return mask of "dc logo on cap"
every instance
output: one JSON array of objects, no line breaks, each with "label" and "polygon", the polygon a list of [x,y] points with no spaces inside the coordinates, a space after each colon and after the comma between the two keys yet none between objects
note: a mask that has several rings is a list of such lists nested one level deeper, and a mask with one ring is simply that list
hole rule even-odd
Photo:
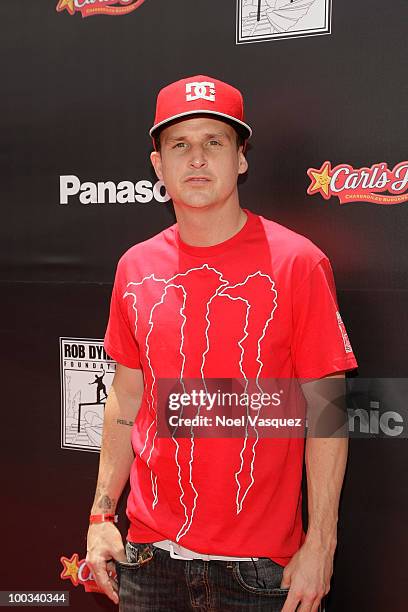
[{"label": "dc logo on cap", "polygon": [[200,99],[211,101],[215,101],[215,84],[211,82],[192,82],[186,84],[186,101],[194,101]]}]

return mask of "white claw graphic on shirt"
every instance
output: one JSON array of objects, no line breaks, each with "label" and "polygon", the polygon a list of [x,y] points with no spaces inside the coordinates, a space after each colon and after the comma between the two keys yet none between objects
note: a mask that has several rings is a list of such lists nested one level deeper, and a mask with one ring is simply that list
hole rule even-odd
[{"label": "white claw graphic on shirt", "polygon": [[[175,538],[177,543],[190,529],[197,503],[198,493],[193,483],[193,468],[195,441],[194,440],[194,428],[191,426],[190,433],[190,448],[189,471],[189,484],[194,493],[194,499],[189,513],[183,501],[184,494],[184,490],[182,486],[181,467],[176,458],[177,463],[179,470],[179,484],[183,492],[180,500],[183,506],[185,513],[185,520]],[[222,274],[217,271],[206,264],[205,264],[199,268],[191,268],[186,274],[199,270],[207,269],[213,271],[218,275],[221,285],[209,299],[206,304],[206,314],[207,322],[209,325],[209,321],[207,317],[210,303],[216,296],[224,284],[228,284],[226,280],[222,280]],[[201,376],[205,390],[207,391],[203,371],[207,349],[203,352],[201,370]],[[180,375],[180,382],[183,378],[185,361],[184,360],[182,371]],[[208,349],[208,337],[207,333],[208,329],[208,325],[207,324],[206,336]],[[197,415],[200,413],[200,405],[198,408]],[[184,328],[185,320],[182,327]],[[184,342],[184,334],[182,337]]]},{"label": "white claw graphic on shirt", "polygon": [[[256,447],[259,437],[256,423],[252,426],[255,433],[255,438],[253,442],[248,442],[248,418],[245,427],[245,435],[240,453],[240,468],[234,474],[235,480],[237,484],[236,505],[236,510],[238,515],[242,510],[244,501],[250,489],[255,482],[253,474],[256,452]],[[227,292],[237,288],[245,286],[251,278],[257,277],[265,277],[270,281],[271,289],[275,293],[274,306],[270,315],[266,322],[261,335],[257,343],[258,346],[257,359],[259,366],[256,378],[256,385],[262,394],[262,390],[259,384],[259,377],[264,364],[260,359],[261,351],[261,342],[265,336],[268,325],[273,318],[274,311],[277,305],[276,301],[277,293],[274,287],[274,283],[270,276],[258,271],[249,275],[244,281],[224,288],[221,294],[232,300],[241,300],[247,304],[246,315],[244,331],[244,335],[238,343],[241,349],[240,369],[245,379],[245,386],[244,393],[246,393],[248,386],[248,379],[243,369],[242,365],[245,352],[242,342],[249,336],[247,331],[251,305],[244,297],[231,297]],[[251,459],[249,469],[250,482],[246,488],[245,491],[241,492],[241,486],[240,475],[245,472],[245,464],[248,459],[247,444],[250,444],[250,449]],[[247,405],[247,416],[249,412],[249,408]]]},{"label": "white claw graphic on shirt", "polygon": [[[274,293],[273,307],[257,342],[258,347],[256,360],[259,365],[256,377],[256,386],[262,392],[259,380],[264,363],[261,358],[261,344],[277,306],[275,285],[270,276],[259,271],[249,275],[243,282],[232,285],[223,277],[222,273],[206,264],[199,267],[189,269],[168,279],[156,278],[154,274],[145,277],[139,282],[130,282],[123,297],[133,297],[132,307],[135,313],[135,337],[138,331],[137,293],[130,290],[132,286],[140,286],[148,280],[163,284],[160,298],[152,307],[149,314],[149,329],[145,341],[145,354],[152,380],[147,396],[149,414],[153,413],[152,420],[146,432],[144,444],[140,454],[140,458],[148,447],[150,431],[156,424],[146,464],[151,471],[152,492],[153,498],[152,507],[155,508],[158,502],[158,488],[157,477],[150,466],[157,434],[156,385],[156,378],[150,355],[150,337],[154,328],[153,314],[156,308],[163,304],[170,288],[178,289],[183,292],[183,302],[178,312],[183,320],[180,329],[181,339],[179,349],[181,364],[179,382],[185,392],[184,374],[187,357],[184,351],[184,330],[187,320],[185,312],[187,292],[181,280],[197,271],[207,270],[214,272],[218,277],[219,285],[205,304],[205,317],[207,324],[205,330],[206,346],[202,354],[200,374],[203,386],[207,393],[204,369],[207,356],[210,351],[209,331],[211,326],[210,311],[212,302],[217,298],[224,298],[234,301],[242,301],[246,306],[245,323],[243,327],[243,334],[238,343],[240,351],[239,368],[245,382],[244,394],[247,392],[249,381],[244,366],[245,348],[243,344],[249,335],[248,328],[252,305],[243,297],[229,294],[238,288],[243,287],[254,277],[265,277],[270,282],[270,290]],[[183,508],[184,520],[175,538],[177,542],[188,532],[192,524],[199,494],[193,482],[194,446],[194,427],[190,428],[191,433],[188,466],[183,465],[179,456],[180,445],[173,432],[172,439],[175,445],[175,454],[180,492],[180,503]],[[252,443],[248,437],[248,424],[247,424],[240,454],[240,466],[233,476],[237,485],[236,502],[236,511],[238,515],[242,510],[245,499],[254,482],[254,464],[256,456],[256,446],[259,438],[257,428],[254,424],[255,438]],[[244,474],[249,475],[249,482],[243,491]],[[191,496],[186,496],[188,487]],[[195,414],[199,415],[201,406]]]}]

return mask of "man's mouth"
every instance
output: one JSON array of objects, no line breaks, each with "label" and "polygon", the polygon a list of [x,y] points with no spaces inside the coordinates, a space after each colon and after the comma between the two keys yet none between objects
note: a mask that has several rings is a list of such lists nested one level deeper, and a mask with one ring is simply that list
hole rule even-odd
[{"label": "man's mouth", "polygon": [[184,181],[191,184],[198,184],[196,185],[204,184],[210,182],[210,180],[208,177],[202,176],[193,176],[185,178],[187,179]]}]

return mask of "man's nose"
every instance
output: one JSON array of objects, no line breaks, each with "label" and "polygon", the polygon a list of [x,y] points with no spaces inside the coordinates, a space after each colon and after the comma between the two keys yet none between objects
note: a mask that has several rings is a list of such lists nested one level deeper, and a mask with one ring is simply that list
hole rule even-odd
[{"label": "man's nose", "polygon": [[196,168],[201,168],[207,165],[207,158],[205,154],[205,152],[201,146],[196,146],[191,148],[190,166]]}]

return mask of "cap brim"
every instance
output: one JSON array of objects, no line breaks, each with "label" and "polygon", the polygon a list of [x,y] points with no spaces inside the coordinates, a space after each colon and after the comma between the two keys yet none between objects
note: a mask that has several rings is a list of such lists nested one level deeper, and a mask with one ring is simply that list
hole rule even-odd
[{"label": "cap brim", "polygon": [[163,121],[156,124],[149,130],[149,135],[153,138],[158,129],[161,128],[167,124],[180,118],[186,117],[197,114],[206,115],[211,115],[218,116],[224,119],[228,119],[228,122],[241,129],[244,133],[245,138],[248,139],[252,136],[252,130],[249,125],[239,120],[234,117],[227,114],[221,113],[216,111],[206,110],[199,110],[189,111],[172,116]]}]

